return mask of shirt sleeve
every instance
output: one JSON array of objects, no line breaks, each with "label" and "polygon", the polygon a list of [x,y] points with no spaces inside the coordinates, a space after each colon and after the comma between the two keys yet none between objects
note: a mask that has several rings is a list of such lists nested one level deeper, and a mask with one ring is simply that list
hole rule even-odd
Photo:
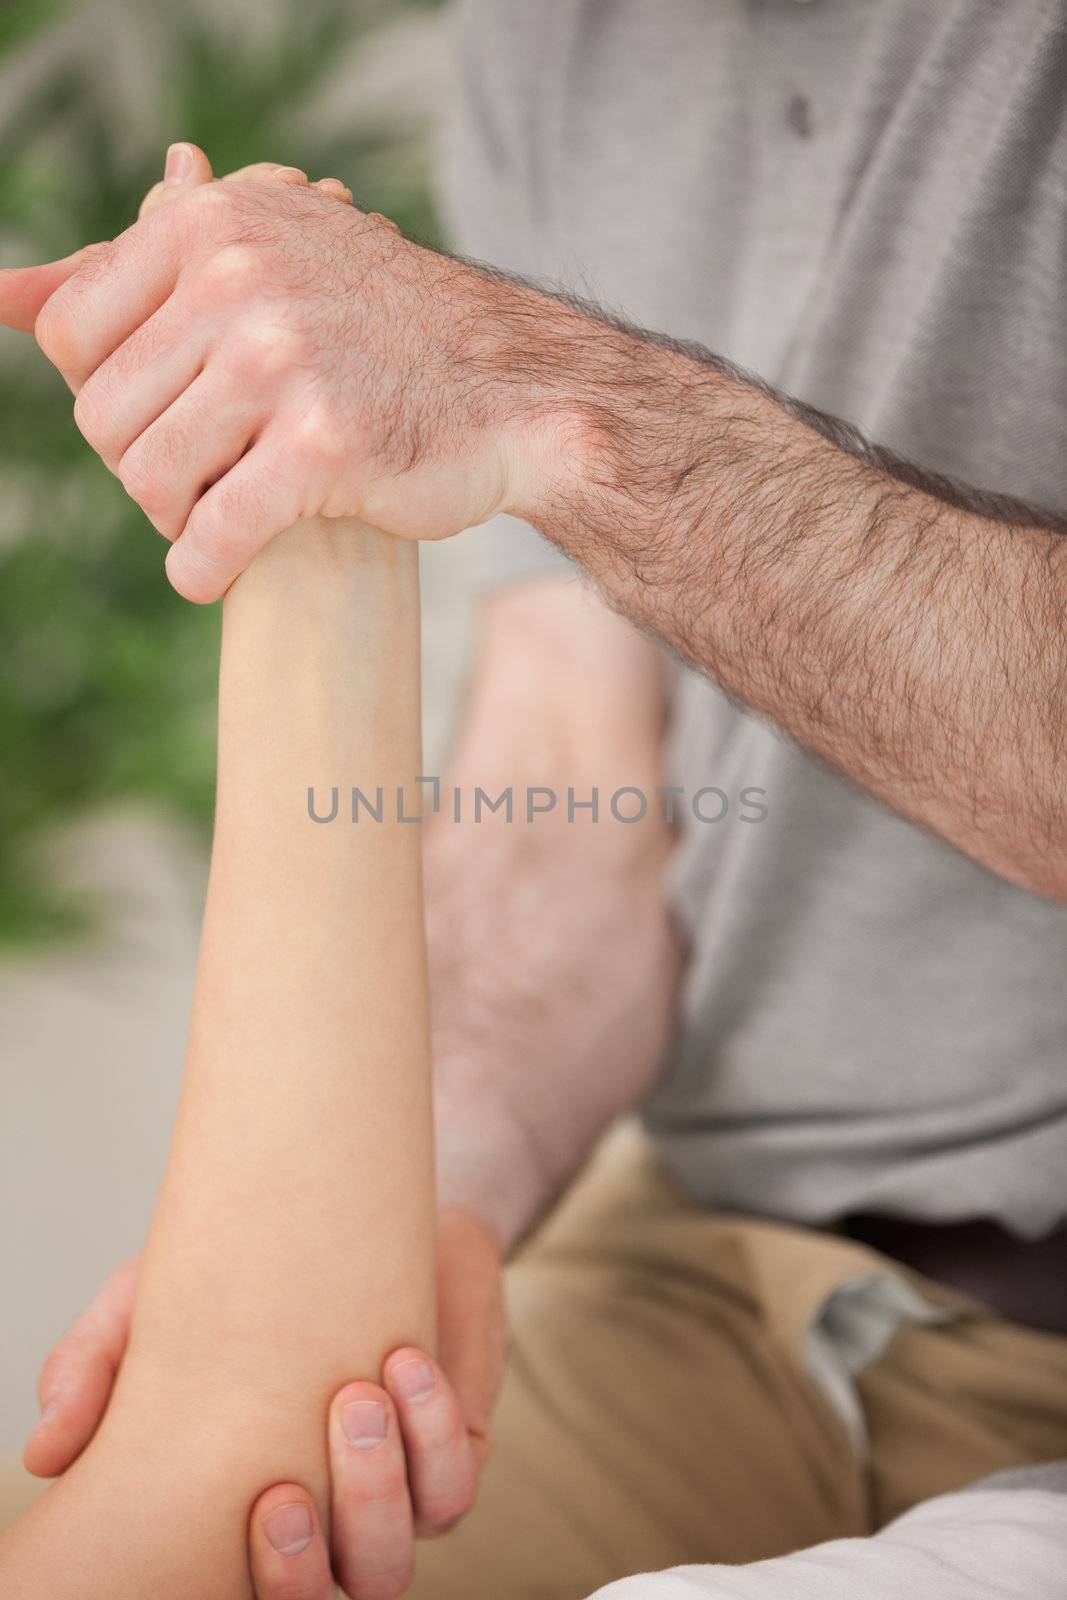
[{"label": "shirt sleeve", "polygon": [[[438,151],[436,178],[437,201],[449,244],[459,252],[529,278],[542,279],[552,275],[548,203],[538,176],[543,170],[543,98],[539,92],[537,6],[505,0],[460,0],[452,12],[450,93]],[[463,536],[477,587],[488,588],[530,577],[573,575],[573,563],[524,521],[502,514]]]}]

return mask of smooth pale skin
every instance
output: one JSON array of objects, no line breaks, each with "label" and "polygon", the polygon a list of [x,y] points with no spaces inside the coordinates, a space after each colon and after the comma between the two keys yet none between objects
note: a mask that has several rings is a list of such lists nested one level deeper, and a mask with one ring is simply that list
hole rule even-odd
[{"label": "smooth pale skin", "polygon": [[6,1600],[246,1600],[252,1593],[246,1546],[248,1508],[265,1487],[289,1479],[309,1489],[325,1522],[328,1489],[326,1420],[331,1396],[355,1372],[375,1373],[396,1345],[433,1345],[433,1175],[428,1029],[418,826],[398,823],[388,803],[382,823],[316,825],[307,818],[306,786],[406,787],[406,814],[418,812],[418,589],[416,546],[343,522],[314,521],[295,528],[262,553],[226,596],[220,678],[218,805],[212,867],[186,1072],[172,1151],[144,1258],[127,1353],[103,1425],[79,1460],[0,1541],[0,1587]]}]

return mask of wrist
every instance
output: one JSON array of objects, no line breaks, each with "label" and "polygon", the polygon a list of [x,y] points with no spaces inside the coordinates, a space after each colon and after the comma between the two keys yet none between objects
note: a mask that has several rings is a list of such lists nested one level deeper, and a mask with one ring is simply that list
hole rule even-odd
[{"label": "wrist", "polygon": [[580,500],[586,485],[597,480],[603,470],[605,446],[616,425],[611,420],[619,401],[619,386],[639,393],[646,378],[638,370],[656,347],[603,319],[593,307],[585,309],[556,295],[511,282],[504,288],[495,282],[486,311],[486,325],[493,327],[491,362],[496,376],[497,415],[505,420],[498,434],[503,490],[497,509],[521,518],[550,537]]},{"label": "wrist", "polygon": [[509,443],[508,459],[519,462],[509,480],[508,511],[524,519],[596,577],[611,577],[621,564],[644,569],[705,500],[722,468],[716,445],[725,424],[739,421],[747,431],[751,406],[760,396],[714,358],[697,359],[683,346],[607,320],[593,307],[586,310],[549,300],[557,313],[542,317],[543,345],[526,363],[536,372],[551,364],[551,378],[540,387],[523,427]]}]

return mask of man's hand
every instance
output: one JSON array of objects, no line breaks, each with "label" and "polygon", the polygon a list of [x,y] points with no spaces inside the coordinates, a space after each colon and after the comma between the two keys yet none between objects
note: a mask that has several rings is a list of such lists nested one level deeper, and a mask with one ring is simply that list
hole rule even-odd
[{"label": "man's hand", "polygon": [[[411,1579],[415,1538],[442,1534],[472,1507],[480,1471],[491,1451],[489,1419],[503,1370],[504,1332],[499,1251],[487,1228],[469,1213],[453,1210],[442,1213],[438,1244],[439,1361],[412,1347],[394,1350],[384,1363],[380,1383],[358,1381],[346,1385],[332,1400],[328,1422],[332,1491],[331,1505],[333,1573],[353,1600],[388,1600],[404,1591]],[[40,1476],[57,1476],[81,1453],[101,1421],[124,1353],[136,1284],[137,1262],[118,1268],[99,1296],[47,1358],[38,1386],[43,1415],[23,1454],[27,1469]],[[334,1600],[331,1560],[310,1496],[301,1485],[278,1484],[265,1491],[250,1512],[249,1549],[258,1600],[272,1600],[298,1592],[304,1600]]]},{"label": "man's hand", "polygon": [[[76,394],[75,417],[82,433],[173,547],[166,562],[173,585],[191,600],[216,599],[270,537],[304,517],[352,515],[397,535],[439,538],[526,503],[549,454],[556,425],[546,426],[556,363],[547,322],[576,316],[549,298],[408,241],[386,219],[341,205],[297,174],[297,181],[266,184],[244,177],[187,186],[175,203],[151,207],[119,237],[49,266],[0,273],[0,320],[34,329],[39,344]],[[544,359],[533,358],[533,328]]]}]

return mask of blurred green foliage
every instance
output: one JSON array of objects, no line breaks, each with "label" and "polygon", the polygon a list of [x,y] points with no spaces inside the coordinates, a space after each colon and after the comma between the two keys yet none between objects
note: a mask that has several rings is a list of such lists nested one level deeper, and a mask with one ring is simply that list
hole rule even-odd
[{"label": "blurred green foliage", "polygon": [[[40,844],[54,825],[85,806],[131,795],[160,802],[207,829],[212,807],[218,608],[195,608],[177,599],[163,578],[164,544],[76,432],[67,389],[27,337],[4,332],[0,351],[0,942],[70,930],[84,921],[83,911],[49,881]],[[333,129],[314,110],[339,63],[354,62],[376,30],[416,7],[368,0],[286,0],[202,11],[187,3],[155,8],[130,0],[130,30],[149,60],[147,109],[136,123],[88,44],[101,8],[52,0],[7,0],[0,12],[0,233],[4,264],[55,258],[129,226],[144,192],[159,178],[164,147],[176,137],[202,144],[219,173],[265,158],[344,178],[362,204],[392,216],[408,231],[433,241],[438,235],[429,200],[427,133],[416,114],[376,127],[354,116]]]}]

